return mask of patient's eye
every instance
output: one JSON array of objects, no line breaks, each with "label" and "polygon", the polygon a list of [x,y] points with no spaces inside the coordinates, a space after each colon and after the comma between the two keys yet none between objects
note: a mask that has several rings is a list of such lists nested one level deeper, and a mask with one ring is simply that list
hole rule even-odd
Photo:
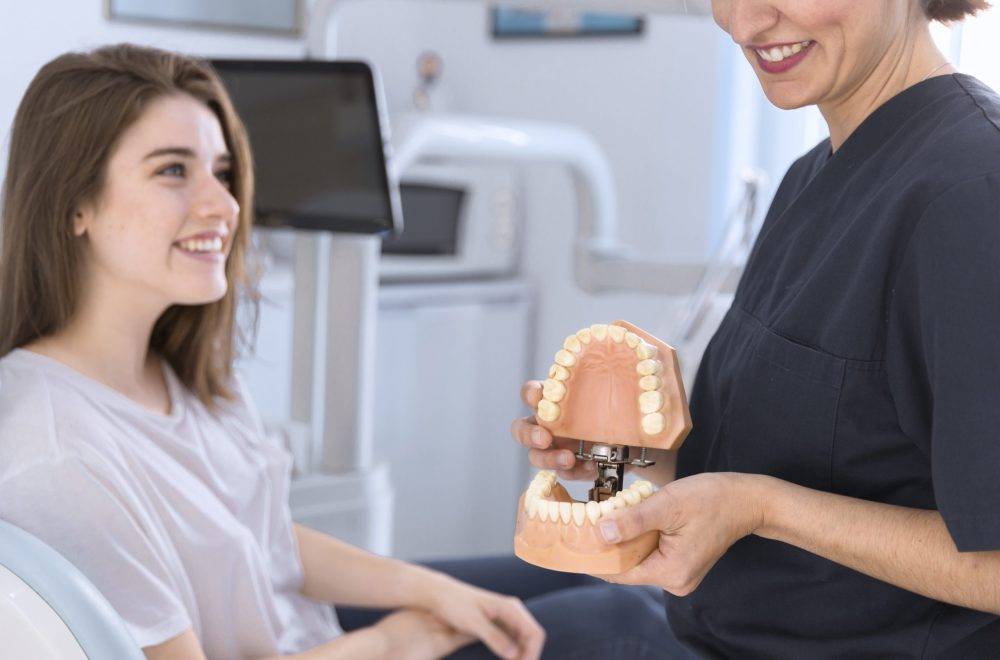
[{"label": "patient's eye", "polygon": [[186,172],[185,167],[183,163],[172,163],[157,171],[157,175],[163,175],[173,177],[184,177]]},{"label": "patient's eye", "polygon": [[225,168],[216,172],[215,175],[218,179],[221,182],[228,187],[231,187],[233,178],[233,173],[232,168]]}]

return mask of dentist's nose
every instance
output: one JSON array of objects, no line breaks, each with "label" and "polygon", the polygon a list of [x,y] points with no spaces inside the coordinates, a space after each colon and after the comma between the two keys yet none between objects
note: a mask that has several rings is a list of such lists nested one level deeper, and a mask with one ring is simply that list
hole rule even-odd
[{"label": "dentist's nose", "polygon": [[770,0],[731,0],[728,22],[728,30],[734,42],[744,46],[748,44],[761,41],[764,34],[778,23],[780,12]]}]

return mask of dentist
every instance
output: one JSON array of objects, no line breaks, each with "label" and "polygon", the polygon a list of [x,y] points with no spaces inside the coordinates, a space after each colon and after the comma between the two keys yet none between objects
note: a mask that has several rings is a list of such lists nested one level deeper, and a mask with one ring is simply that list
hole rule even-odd
[{"label": "dentist", "polygon": [[[930,20],[959,20],[988,6],[983,0],[713,0],[714,19],[742,50],[771,102],[783,109],[817,105],[831,135],[794,163],[781,181],[729,311],[704,354],[690,397],[694,429],[677,455],[660,455],[659,493],[601,525],[607,543],[615,543],[658,529],[660,546],[647,560],[615,581],[663,587],[669,624],[679,641],[705,657],[995,657],[1000,646],[1000,346],[995,336],[1000,325],[1000,95],[970,76],[956,73],[931,40]],[[564,478],[590,477],[588,465],[577,465],[566,439],[553,438],[530,418],[515,421],[511,431],[538,467],[562,469]],[[541,397],[539,383],[527,383],[521,397],[533,407]]]}]

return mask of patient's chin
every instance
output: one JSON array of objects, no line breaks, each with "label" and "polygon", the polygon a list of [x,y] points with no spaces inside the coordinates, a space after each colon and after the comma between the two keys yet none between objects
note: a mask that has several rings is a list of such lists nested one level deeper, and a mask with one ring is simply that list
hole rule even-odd
[{"label": "patient's chin", "polygon": [[614,496],[601,502],[591,501],[585,502],[575,501],[549,470],[538,473],[519,501],[515,538],[515,554],[529,563],[555,570],[596,575],[614,575],[628,570],[638,564],[657,547],[658,533],[653,531],[625,543],[610,545],[603,541],[598,528],[601,519],[612,516],[615,511],[637,505],[656,491],[649,481],[638,481]]}]

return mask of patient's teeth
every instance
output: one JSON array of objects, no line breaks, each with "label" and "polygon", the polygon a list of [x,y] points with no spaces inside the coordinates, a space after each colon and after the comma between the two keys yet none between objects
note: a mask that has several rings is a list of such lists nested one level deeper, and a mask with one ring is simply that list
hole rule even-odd
[{"label": "patient's teeth", "polygon": [[559,418],[561,410],[557,403],[543,399],[539,402],[537,414],[540,419],[547,422],[554,422]]},{"label": "patient's teeth", "polygon": [[627,504],[632,505],[638,504],[642,499],[640,494],[636,490],[628,489],[621,492]]},{"label": "patient's teeth", "polygon": [[547,501],[546,504],[548,511],[548,517],[551,522],[558,522],[560,515],[560,503],[555,501]]},{"label": "patient's teeth", "polygon": [[599,503],[599,505],[602,516],[606,516],[610,515],[614,510],[614,505],[610,500],[606,500]]},{"label": "patient's teeth", "polygon": [[569,379],[570,373],[565,367],[554,363],[550,368],[549,373],[549,378],[564,381]]},{"label": "patient's teeth", "polygon": [[563,345],[564,349],[578,353],[582,351],[582,343],[576,335],[569,335],[565,340]]},{"label": "patient's teeth", "polygon": [[650,375],[644,376],[639,380],[639,388],[645,391],[655,391],[660,389],[661,381],[659,377],[654,375]]},{"label": "patient's teeth", "polygon": [[608,325],[608,334],[615,343],[622,343],[624,340],[626,331],[624,327],[613,325]]},{"label": "patient's teeth", "polygon": [[[657,391],[649,391],[642,393],[639,397],[639,403],[640,409],[643,414],[649,414],[659,411],[663,407],[664,401],[663,395]],[[550,381],[561,384],[559,381]]]},{"label": "patient's teeth", "polygon": [[657,413],[648,414],[643,416],[641,422],[642,428],[645,433],[651,435],[655,435],[661,433],[665,427],[665,418],[662,413],[656,412]]},{"label": "patient's teeth", "polygon": [[596,524],[598,519],[601,517],[601,508],[599,503],[594,501],[588,501],[585,506],[586,514],[587,517],[592,524]]},{"label": "patient's teeth", "polygon": [[573,367],[576,363],[576,356],[571,352],[564,349],[557,352],[555,356],[555,362],[559,365],[566,367]]},{"label": "patient's teeth", "polygon": [[578,331],[576,335],[580,341],[584,344],[589,344],[592,339],[592,334],[590,328],[585,328]]},{"label": "patient's teeth", "polygon": [[578,502],[574,502],[572,505],[572,514],[573,520],[577,526],[582,526],[587,517],[586,507],[584,503]]},{"label": "patient's teeth", "polygon": [[636,348],[636,355],[642,360],[654,358],[657,354],[657,350],[655,346],[645,343],[641,343]]},{"label": "patient's teeth", "polygon": [[662,369],[662,365],[658,360],[650,359],[646,359],[637,363],[637,370],[640,375],[645,376],[658,374]]},{"label": "patient's teeth", "polygon": [[590,327],[590,329],[594,339],[598,341],[602,341],[607,338],[608,330],[608,326],[605,324],[595,324]]},{"label": "patient's teeth", "polygon": [[[563,399],[566,393],[566,387],[561,381],[553,379],[547,379],[543,384],[543,395],[545,399],[557,403]],[[652,410],[643,412],[654,412]],[[655,410],[659,410],[658,406]]]},{"label": "patient's teeth", "polygon": [[625,335],[625,341],[627,345],[631,348],[635,349],[641,343],[642,339],[637,335],[629,331]]},{"label": "patient's teeth", "polygon": [[568,524],[572,517],[572,510],[571,503],[567,502],[558,502],[558,513],[559,517],[564,524]]}]

